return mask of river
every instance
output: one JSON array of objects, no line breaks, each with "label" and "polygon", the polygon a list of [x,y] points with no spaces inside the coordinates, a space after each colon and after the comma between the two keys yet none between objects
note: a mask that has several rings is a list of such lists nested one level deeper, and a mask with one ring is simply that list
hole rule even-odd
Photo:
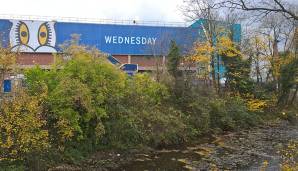
[{"label": "river", "polygon": [[[281,151],[286,148],[288,143],[293,142],[298,143],[298,129],[297,125],[292,125],[286,122],[282,122],[277,124],[265,125],[261,127],[240,131],[241,132],[228,133],[209,139],[209,143],[204,140],[195,145],[189,146],[179,146],[173,149],[160,150],[145,154],[140,153],[135,155],[136,158],[131,162],[124,164],[113,170],[132,171],[158,171],[169,170],[173,171],[200,170],[261,170],[261,168],[265,168],[270,171],[280,170],[280,165],[282,162],[282,156]],[[296,165],[297,163],[297,152],[294,160],[296,160]],[[298,149],[298,146],[296,146],[296,153]]]},{"label": "river", "polygon": [[[167,171],[211,170],[215,171],[220,170],[232,170],[255,171],[263,170],[274,171],[279,171],[281,163],[287,162],[296,165],[298,171],[298,124],[294,125],[285,121],[281,121],[276,123],[265,124],[248,130],[243,130],[236,132],[227,132],[217,135],[212,135],[201,138],[191,144],[176,146],[158,150],[154,149],[139,151],[141,150],[132,150],[120,153],[116,151],[99,151],[86,161],[75,166],[64,165],[51,169],[51,171],[62,170],[83,171],[81,170],[96,171]],[[287,149],[291,146],[291,150]]]}]

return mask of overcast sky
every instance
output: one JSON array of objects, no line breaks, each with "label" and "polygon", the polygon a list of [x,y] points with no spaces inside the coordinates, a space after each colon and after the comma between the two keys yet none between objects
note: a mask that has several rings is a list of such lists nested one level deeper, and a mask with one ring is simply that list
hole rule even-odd
[{"label": "overcast sky", "polygon": [[0,14],[28,15],[50,16],[73,17],[86,18],[114,19],[121,20],[128,20],[133,19],[147,21],[156,21],[179,22],[184,22],[183,17],[180,12],[178,8],[182,4],[183,0],[1,0],[0,10]]}]

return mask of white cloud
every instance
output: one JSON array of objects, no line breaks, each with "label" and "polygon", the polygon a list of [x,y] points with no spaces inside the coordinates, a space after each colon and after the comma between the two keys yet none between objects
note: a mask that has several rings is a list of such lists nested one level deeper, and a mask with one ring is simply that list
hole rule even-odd
[{"label": "white cloud", "polygon": [[1,0],[0,10],[0,14],[28,15],[49,16],[73,17],[84,18],[98,18],[103,19],[126,20],[135,19],[139,20],[152,21],[166,21],[183,22],[183,17],[178,9],[178,6],[181,5],[183,0],[50,0],[46,1],[34,0]]}]

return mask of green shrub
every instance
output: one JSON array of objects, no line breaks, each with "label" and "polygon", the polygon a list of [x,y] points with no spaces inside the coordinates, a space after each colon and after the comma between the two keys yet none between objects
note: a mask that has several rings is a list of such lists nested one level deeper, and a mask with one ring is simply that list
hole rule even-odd
[{"label": "green shrub", "polygon": [[115,148],[128,148],[140,145],[163,146],[180,143],[186,140],[185,124],[183,121],[181,112],[168,105],[166,102],[169,97],[169,93],[166,86],[153,80],[148,74],[137,74],[136,76],[128,80],[125,94],[118,104],[118,105],[113,106],[109,112],[109,117],[104,121],[106,130],[106,132],[103,143]]},{"label": "green shrub", "polygon": [[[54,148],[58,148],[68,159],[73,160],[80,158],[78,154],[82,156],[86,153],[91,152],[105,133],[105,129],[102,120],[108,117],[107,111],[121,98],[123,97],[126,80],[126,75],[105,61],[104,57],[98,58],[94,58],[92,53],[78,51],[72,58],[61,65],[62,69],[58,70],[54,69],[49,71],[43,70],[37,67],[30,69],[26,72],[26,80],[28,87],[28,91],[32,94],[44,94],[42,106],[44,112],[47,120],[47,126],[49,129],[49,136],[51,140],[51,144]],[[83,145],[89,142],[90,148]]]},{"label": "green shrub", "polygon": [[194,138],[205,133],[209,131],[210,125],[210,117],[208,107],[208,103],[205,102],[208,101],[207,98],[202,97],[202,98],[197,99],[192,102],[189,103],[184,109],[184,119],[186,124],[188,128],[188,132],[189,136],[190,137]]},{"label": "green shrub", "polygon": [[256,125],[260,121],[260,117],[255,113],[253,112],[249,112],[247,105],[244,100],[240,97],[237,96],[235,97],[226,98],[227,104],[226,102],[227,111],[232,117],[235,122],[236,126],[239,128],[248,128],[248,127]]},{"label": "green shrub", "polygon": [[222,99],[216,99],[210,102],[210,126],[213,128],[219,128],[223,130],[226,130],[233,129],[235,124],[231,117],[232,116],[229,116],[227,111],[226,110],[225,101]]},{"label": "green shrub", "polygon": [[7,171],[24,171],[25,169],[24,163],[19,161],[15,162],[0,161],[0,168],[1,168],[0,170]]},{"label": "green shrub", "polygon": [[230,98],[222,99],[216,99],[210,103],[210,113],[211,127],[214,128],[219,128],[223,130],[232,130],[240,128],[247,128],[249,127],[257,124],[259,120],[259,118],[255,113],[249,112],[244,101],[239,97],[228,97]]},{"label": "green shrub", "polygon": [[117,116],[111,116],[104,122],[106,131],[106,133],[102,140],[102,144],[111,148],[124,149],[134,148],[135,147],[144,143],[145,139],[141,128],[139,128],[139,124],[137,122],[137,116],[131,113],[123,113]]},{"label": "green shrub", "polygon": [[297,124],[298,122],[298,107],[294,106],[296,107],[291,107],[287,109],[285,109],[280,113],[279,117],[283,119],[288,121],[293,124]]},{"label": "green shrub", "polygon": [[147,124],[143,126],[145,131],[146,130],[149,140],[149,145],[156,147],[159,146],[166,146],[174,144],[179,144],[184,142],[188,139],[187,138],[186,126],[181,117],[182,114],[178,111],[172,108],[162,107],[157,110],[152,110],[149,112],[145,113],[143,120],[143,122]]}]

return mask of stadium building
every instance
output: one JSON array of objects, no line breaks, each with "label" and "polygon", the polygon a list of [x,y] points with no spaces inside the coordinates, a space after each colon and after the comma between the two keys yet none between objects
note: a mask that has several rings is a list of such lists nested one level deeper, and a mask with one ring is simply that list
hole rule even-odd
[{"label": "stadium building", "polygon": [[[101,20],[97,21],[66,19],[61,18],[56,20],[38,17],[22,17],[18,18],[5,16],[4,19],[0,19],[0,42],[2,46],[10,48],[14,51],[18,51],[22,52],[17,59],[17,63],[23,68],[39,65],[43,68],[48,68],[54,61],[53,53],[61,53],[62,51],[59,45],[63,44],[66,41],[71,39],[71,35],[76,34],[80,35],[80,39],[79,43],[83,45],[95,47],[103,52],[113,56],[114,61],[124,64],[138,64],[138,70],[143,71],[154,70],[157,61],[165,63],[169,48],[170,40],[175,41],[178,45],[182,54],[187,54],[195,42],[204,38],[204,25],[207,20],[201,19],[188,26],[172,23],[143,22],[133,21],[123,21]],[[233,37],[234,41],[240,41],[240,32],[241,28],[239,24],[234,24],[231,29],[233,30]]]}]

